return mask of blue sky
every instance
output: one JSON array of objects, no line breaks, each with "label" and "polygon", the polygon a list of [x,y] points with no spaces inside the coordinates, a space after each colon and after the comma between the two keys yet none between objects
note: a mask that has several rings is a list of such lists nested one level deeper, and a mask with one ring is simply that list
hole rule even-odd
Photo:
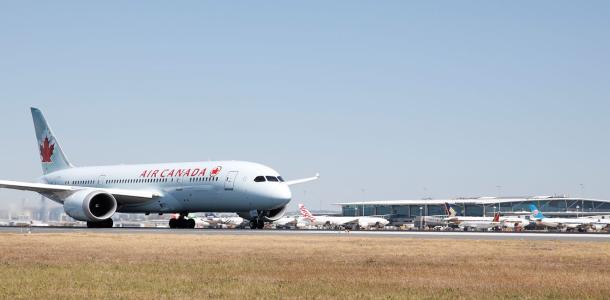
[{"label": "blue sky", "polygon": [[[606,1],[299,1],[105,1],[96,3],[77,1],[16,1],[0,3],[0,125],[3,141],[0,151],[0,179],[32,180],[41,174],[28,106],[39,106],[45,113],[69,158],[77,165],[228,159],[262,162],[280,171],[287,178],[300,178],[321,172],[321,181],[294,189],[293,206],[302,201],[314,208],[335,208],[330,204],[345,201],[486,195],[582,194],[581,183],[588,197],[610,198],[610,144],[608,140],[610,105],[610,4]],[[37,198],[34,194],[0,191],[0,199]]]}]

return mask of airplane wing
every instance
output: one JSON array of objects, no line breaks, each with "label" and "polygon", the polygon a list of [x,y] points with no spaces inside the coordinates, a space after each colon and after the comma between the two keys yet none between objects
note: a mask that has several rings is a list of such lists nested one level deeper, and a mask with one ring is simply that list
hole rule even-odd
[{"label": "airplane wing", "polygon": [[286,181],[286,184],[290,186],[304,183],[317,180],[320,176],[319,173],[313,177],[301,179],[289,181]]},{"label": "airplane wing", "polygon": [[19,182],[15,181],[10,181],[0,180],[0,188],[1,188],[30,191],[39,192],[53,192],[72,191],[77,189],[70,186],[57,185],[53,185],[38,183]]},{"label": "airplane wing", "polygon": [[78,186],[58,185],[39,183],[35,183],[23,182],[0,180],[0,188],[20,190],[37,192],[43,194],[65,194],[69,195],[74,192],[86,189],[102,190],[114,196],[118,202],[128,204],[145,202],[155,197],[161,196],[161,193],[157,191],[137,190],[119,189],[109,188],[111,189],[86,187]]}]

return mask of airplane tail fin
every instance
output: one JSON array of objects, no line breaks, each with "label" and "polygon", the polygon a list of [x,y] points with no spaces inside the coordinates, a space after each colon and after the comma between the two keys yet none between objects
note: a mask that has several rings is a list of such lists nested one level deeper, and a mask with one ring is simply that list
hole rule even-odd
[{"label": "airplane tail fin", "polygon": [[53,134],[41,111],[39,109],[31,107],[31,110],[34,126],[42,164],[43,174],[46,174],[73,167],[64,154],[58,141]]},{"label": "airplane tail fin", "polygon": [[500,213],[498,212],[494,215],[493,222],[497,222],[496,223],[500,221]]},{"label": "airplane tail fin", "polygon": [[447,217],[455,217],[457,213],[456,212],[455,210],[449,203],[445,202],[444,206]]},{"label": "airplane tail fin", "polygon": [[534,205],[533,203],[529,205],[531,212],[531,214],[532,218],[536,219],[540,219],[544,218],[544,215],[538,209],[535,204]]},{"label": "airplane tail fin", "polygon": [[305,204],[298,204],[300,213],[303,217],[304,218],[311,221],[315,220],[315,218],[311,213],[304,205]]}]

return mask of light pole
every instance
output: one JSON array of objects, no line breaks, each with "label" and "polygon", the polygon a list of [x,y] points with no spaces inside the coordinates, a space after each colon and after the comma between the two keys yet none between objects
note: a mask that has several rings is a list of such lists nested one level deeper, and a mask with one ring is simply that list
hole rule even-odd
[{"label": "light pole", "polygon": [[420,230],[423,230],[423,207],[421,206],[419,207],[420,213]]},{"label": "light pole", "polygon": [[576,216],[578,219],[578,215],[580,206],[578,204],[576,207]]}]

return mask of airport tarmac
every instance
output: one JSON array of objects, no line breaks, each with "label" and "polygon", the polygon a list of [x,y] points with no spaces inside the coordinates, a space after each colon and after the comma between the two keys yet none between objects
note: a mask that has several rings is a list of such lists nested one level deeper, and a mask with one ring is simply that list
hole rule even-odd
[{"label": "airport tarmac", "polygon": [[[519,233],[511,232],[438,232],[428,231],[424,232],[416,231],[352,231],[308,230],[259,230],[237,229],[179,229],[157,228],[101,228],[93,229],[81,227],[31,227],[31,234],[60,233],[105,233],[128,234],[180,234],[203,235],[232,235],[236,236],[245,235],[293,236],[298,235],[333,236],[376,237],[406,238],[419,239],[449,239],[472,240],[547,240],[570,241],[587,241],[610,242],[610,233],[576,233],[532,232]],[[0,227],[0,233],[26,233],[28,228],[20,227]]]}]

